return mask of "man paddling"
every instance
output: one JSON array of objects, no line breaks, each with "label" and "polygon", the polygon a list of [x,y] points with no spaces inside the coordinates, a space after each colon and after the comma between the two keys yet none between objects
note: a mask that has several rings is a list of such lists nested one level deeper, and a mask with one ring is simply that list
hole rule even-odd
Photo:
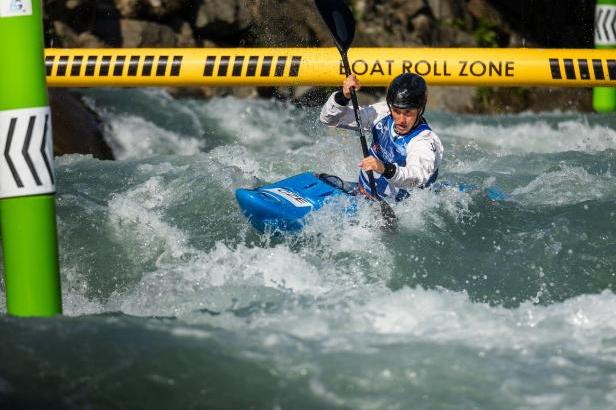
[{"label": "man paddling", "polygon": [[[363,126],[372,132],[373,138],[369,153],[358,165],[360,169],[358,189],[367,196],[374,196],[370,186],[367,171],[373,171],[378,197],[388,197],[400,200],[409,196],[408,189],[415,188],[427,188],[436,180],[443,153],[443,147],[439,138],[431,129],[423,116],[427,99],[427,87],[424,79],[417,74],[405,73],[396,77],[390,84],[387,91],[386,101],[360,108],[360,114]],[[359,80],[353,75],[349,75],[343,82],[342,89],[333,93],[321,110],[320,119],[325,125],[348,129],[357,129],[353,109],[347,105],[351,99],[351,89],[360,90]]]}]

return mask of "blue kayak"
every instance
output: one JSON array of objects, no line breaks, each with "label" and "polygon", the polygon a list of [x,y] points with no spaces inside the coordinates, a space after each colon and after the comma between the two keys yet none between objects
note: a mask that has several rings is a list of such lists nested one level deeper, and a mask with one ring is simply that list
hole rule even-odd
[{"label": "blue kayak", "polygon": [[[237,189],[235,195],[242,212],[248,219],[256,230],[260,232],[271,231],[296,231],[301,230],[305,222],[305,217],[311,212],[318,210],[328,202],[343,196],[352,200],[365,197],[356,195],[357,183],[344,181],[333,175],[306,172],[282,180],[253,189]],[[491,187],[486,190],[486,196],[493,201],[498,201],[506,199],[506,194],[496,187]],[[466,192],[477,189],[475,185],[460,184],[456,187],[461,191]],[[354,206],[347,207],[343,212],[354,212]]]},{"label": "blue kayak", "polygon": [[268,229],[286,231],[293,231],[300,230],[304,224],[304,219],[310,212],[320,209],[324,204],[338,196],[353,196],[356,184],[345,182],[334,176],[305,172],[274,183],[262,186],[255,189],[236,189],[236,198],[243,213],[260,233]]}]

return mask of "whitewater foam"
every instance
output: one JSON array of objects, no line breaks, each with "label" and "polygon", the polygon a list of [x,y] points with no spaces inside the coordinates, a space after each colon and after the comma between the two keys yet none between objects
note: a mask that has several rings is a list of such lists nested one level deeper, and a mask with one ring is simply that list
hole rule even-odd
[{"label": "whitewater foam", "polygon": [[546,205],[559,206],[580,203],[591,200],[602,200],[616,197],[616,186],[610,172],[600,175],[592,174],[582,167],[561,165],[558,170],[551,171],[539,175],[526,185],[515,189],[511,193],[514,198],[525,205]]},{"label": "whitewater foam", "polygon": [[483,149],[498,156],[527,153],[553,153],[570,151],[593,152],[599,152],[608,149],[616,149],[616,130],[606,126],[598,125],[591,125],[577,121],[563,120],[554,125],[542,120],[534,120],[522,124],[508,125],[486,125],[475,122],[471,122],[461,127],[457,124],[443,126],[438,129],[439,133],[448,138],[467,140],[475,142]]},{"label": "whitewater foam", "polygon": [[202,144],[198,139],[180,134],[169,130],[164,129],[140,117],[125,115],[113,116],[109,119],[109,130],[107,133],[107,138],[110,143],[115,159],[122,160],[132,158],[142,158],[155,155],[192,155],[199,152]]}]

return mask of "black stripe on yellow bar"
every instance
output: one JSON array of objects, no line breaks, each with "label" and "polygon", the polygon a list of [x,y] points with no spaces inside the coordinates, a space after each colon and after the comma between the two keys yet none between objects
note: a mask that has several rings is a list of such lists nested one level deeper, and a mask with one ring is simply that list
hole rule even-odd
[{"label": "black stripe on yellow bar", "polygon": [[560,68],[559,59],[553,58],[549,58],[551,73],[553,79],[562,79],[562,76]]},{"label": "black stripe on yellow bar", "polygon": [[168,56],[160,56],[157,64],[156,75],[157,76],[165,76],[168,60]]},{"label": "black stripe on yellow bar", "polygon": [[[592,59],[592,72],[591,72],[588,59],[578,59],[579,79],[584,80],[593,80],[591,73],[594,74],[594,80],[600,81],[605,80],[606,76],[604,68],[604,60],[607,64],[607,72],[609,76],[609,80],[616,80],[616,60],[612,59],[605,60],[599,59]],[[578,80],[573,59],[566,59],[550,58],[549,61],[552,79],[557,80],[562,80],[561,61],[564,66],[566,78],[568,80]]]},{"label": "black stripe on yellow bar", "polygon": [[605,78],[604,70],[603,69],[602,60],[597,59],[593,59],[592,61],[594,74],[596,79],[599,80],[604,80]]},{"label": "black stripe on yellow bar", "polygon": [[235,58],[232,72],[232,76],[236,77],[241,76],[242,68],[243,68],[244,56],[236,56]]},{"label": "black stripe on yellow bar", "polygon": [[85,75],[88,76],[94,76],[98,56],[89,56],[87,60],[86,65]]},{"label": "black stripe on yellow bar", "polygon": [[58,76],[64,76],[66,73],[69,56],[60,56],[60,57],[56,74]]},{"label": "black stripe on yellow bar", "polygon": [[610,79],[611,80],[616,80],[616,60],[614,59],[609,59],[608,61],[607,59],[608,71]]},{"label": "black stripe on yellow bar", "polygon": [[99,73],[99,76],[107,76],[109,72],[110,64],[112,57],[110,56],[103,56]]},{"label": "black stripe on yellow bar", "polygon": [[208,56],[207,55],[204,69],[203,76],[211,76],[213,75],[214,65],[216,60],[216,56]]},{"label": "black stripe on yellow bar", "polygon": [[221,59],[218,70],[217,76],[226,76],[228,68],[230,57],[231,56],[222,56]]},{"label": "black stripe on yellow bar", "polygon": [[257,56],[250,56],[246,73],[246,76],[250,77],[254,77],[256,73],[257,66],[259,57]]},{"label": "black stripe on yellow bar", "polygon": [[[221,56],[216,73],[214,73],[218,56],[207,56],[205,62],[203,76],[210,77],[215,75],[219,77],[226,77],[229,73],[229,68],[231,68],[231,76],[236,77],[242,76],[246,59],[248,57],[242,55],[233,57],[233,61],[231,64],[231,56]],[[279,77],[284,77],[289,57],[285,56],[264,56],[262,61],[260,70],[258,75],[262,77],[269,77],[271,73],[275,57],[276,59],[274,71],[274,76]],[[256,77],[259,64],[260,56],[249,56],[246,66],[245,77]],[[301,63],[301,56],[292,56],[288,76],[298,76]],[[181,58],[180,56],[175,58]]]},{"label": "black stripe on yellow bar", "polygon": [[297,75],[298,77],[301,60],[301,56],[293,56],[289,73],[289,76],[296,77]]},{"label": "black stripe on yellow bar", "polygon": [[130,76],[136,76],[138,71],[138,68],[140,60],[140,56],[131,56],[129,62],[128,72],[127,75]]},{"label": "black stripe on yellow bar", "polygon": [[143,76],[150,76],[152,71],[154,56],[148,55],[150,56],[145,56],[145,59],[141,74]]},{"label": "black stripe on yellow bar", "polygon": [[287,57],[285,56],[279,56],[277,60],[275,75],[276,77],[280,77],[284,75],[284,70],[286,65]]},{"label": "black stripe on yellow bar", "polygon": [[71,66],[71,69],[70,76],[78,76],[80,75],[82,60],[83,62],[83,56],[74,56]]},{"label": "black stripe on yellow bar", "polygon": [[567,79],[573,80],[576,79],[574,64],[572,59],[564,59],[565,72]]},{"label": "black stripe on yellow bar", "polygon": [[180,74],[181,66],[183,57],[181,56],[174,56],[173,58],[171,70],[170,76],[179,76]]},{"label": "black stripe on yellow bar", "polygon": [[113,76],[122,76],[124,67],[125,59],[126,61],[126,56],[117,56],[115,61],[114,66]]},{"label": "black stripe on yellow bar", "polygon": [[581,79],[584,80],[590,80],[590,74],[587,60],[585,59],[578,59],[578,64],[580,72]]},{"label": "black stripe on yellow bar", "polygon": [[268,77],[270,73],[271,65],[273,58],[273,56],[265,56],[264,59],[261,70],[260,76],[263,77]]},{"label": "black stripe on yellow bar", "polygon": [[55,60],[55,56],[46,56],[45,59],[45,63],[46,75],[49,76],[52,74],[53,65]]}]

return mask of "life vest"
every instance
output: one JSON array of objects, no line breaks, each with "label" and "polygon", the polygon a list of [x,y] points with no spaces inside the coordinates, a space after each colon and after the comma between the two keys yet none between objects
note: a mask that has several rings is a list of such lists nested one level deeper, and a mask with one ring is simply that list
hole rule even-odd
[{"label": "life vest", "polygon": [[[424,131],[431,129],[423,117],[419,124],[406,135],[397,135],[394,130],[394,123],[392,115],[388,115],[375,124],[372,128],[373,141],[368,154],[377,158],[384,163],[394,163],[402,167],[406,166],[407,152],[407,146],[412,139]],[[380,197],[394,197],[397,201],[405,198],[410,195],[407,190],[395,187],[383,176],[374,171],[373,172],[377,192]],[[359,190],[372,197],[369,180],[367,173],[362,170],[359,175]],[[427,188],[438,178],[438,168],[431,176],[428,181],[418,188]]]}]

